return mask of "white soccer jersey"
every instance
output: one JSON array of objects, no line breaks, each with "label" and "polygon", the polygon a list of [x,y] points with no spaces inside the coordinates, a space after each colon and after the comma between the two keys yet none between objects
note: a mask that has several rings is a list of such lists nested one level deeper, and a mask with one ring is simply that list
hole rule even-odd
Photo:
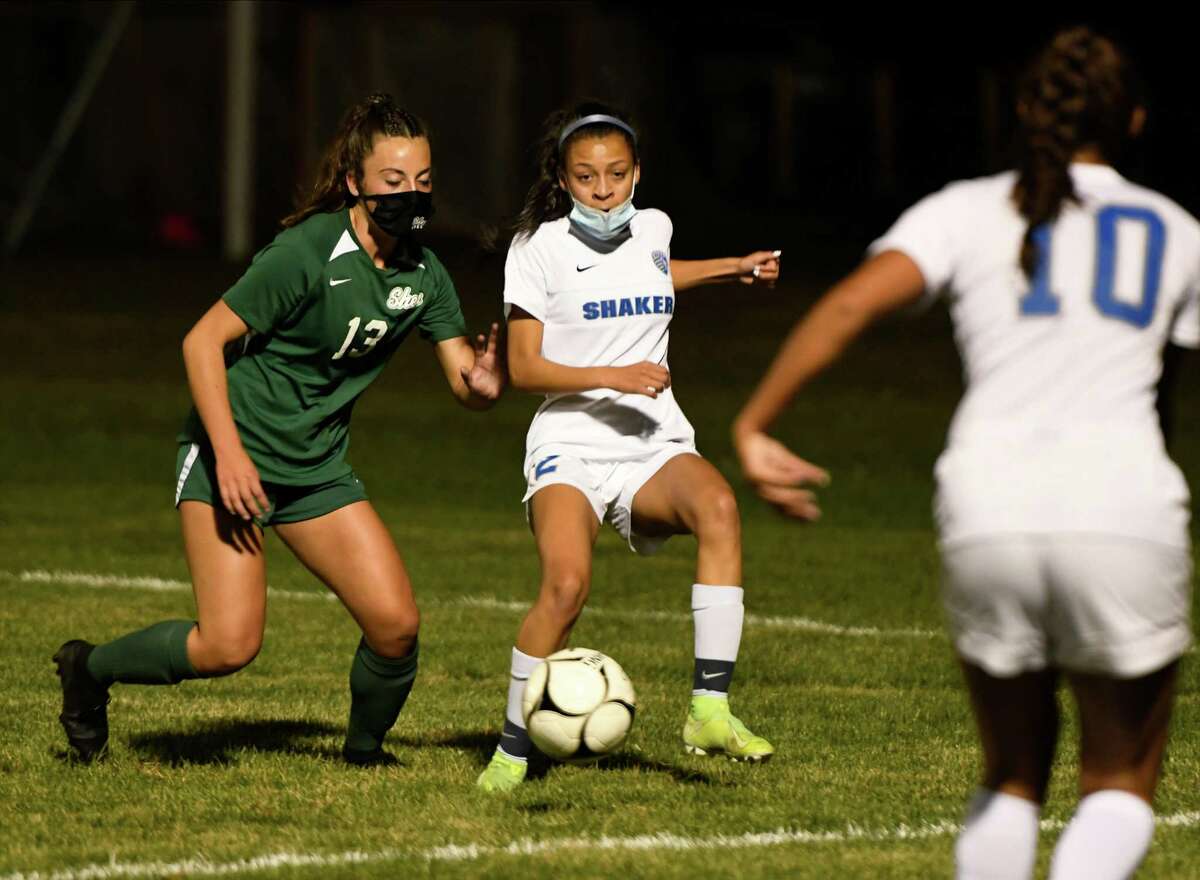
[{"label": "white soccer jersey", "polygon": [[[631,238],[608,254],[598,253],[571,234],[567,217],[544,223],[531,236],[514,241],[507,255],[504,295],[506,316],[513,304],[543,323],[542,355],[549,361],[572,367],[623,366],[649,361],[666,366],[670,323],[676,303],[669,268],[672,223],[664,212],[643,208],[631,219]],[[643,457],[664,443],[694,444],[694,432],[669,389],[655,398],[605,389],[548,395],[534,417],[527,436],[525,470],[529,468],[532,456],[561,454],[592,460],[628,460]]]},{"label": "white soccer jersey", "polygon": [[1032,282],[1019,270],[1018,257],[1026,223],[1012,203],[1014,172],[952,184],[911,207],[870,251],[898,250],[913,259],[925,277],[928,298],[947,294],[965,374],[966,392],[951,424],[947,448],[938,461],[936,513],[943,543],[997,534],[1087,532],[1135,537],[1188,547],[1188,489],[1165,450],[1154,405],[1165,342],[1200,348],[1200,223],[1163,195],[1129,182],[1108,166],[1073,164],[1070,171],[1080,203],[1067,203],[1057,221],[1040,233],[1044,263]]}]

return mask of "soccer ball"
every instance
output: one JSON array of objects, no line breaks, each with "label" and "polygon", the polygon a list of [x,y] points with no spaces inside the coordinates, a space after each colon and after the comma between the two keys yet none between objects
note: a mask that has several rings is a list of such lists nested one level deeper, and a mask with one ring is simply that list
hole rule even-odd
[{"label": "soccer ball", "polygon": [[600,652],[588,649],[574,648],[553,653],[534,669],[525,688],[522,712],[530,738],[536,747],[549,757],[573,763],[588,763],[614,751],[622,744],[633,722],[636,704],[632,682],[617,662]]}]

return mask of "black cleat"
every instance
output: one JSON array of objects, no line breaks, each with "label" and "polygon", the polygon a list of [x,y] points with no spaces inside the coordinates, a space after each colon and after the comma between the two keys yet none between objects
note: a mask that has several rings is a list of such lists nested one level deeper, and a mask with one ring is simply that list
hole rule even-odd
[{"label": "black cleat", "polygon": [[363,768],[395,766],[401,763],[398,758],[380,748],[373,751],[365,752],[343,748],[342,753],[343,760],[349,765]]},{"label": "black cleat", "polygon": [[109,700],[108,690],[95,681],[87,671],[86,662],[95,645],[81,640],[71,640],[62,645],[53,656],[63,693],[63,707],[59,718],[70,745],[81,760],[90,762],[105,750],[108,739],[107,704]]}]

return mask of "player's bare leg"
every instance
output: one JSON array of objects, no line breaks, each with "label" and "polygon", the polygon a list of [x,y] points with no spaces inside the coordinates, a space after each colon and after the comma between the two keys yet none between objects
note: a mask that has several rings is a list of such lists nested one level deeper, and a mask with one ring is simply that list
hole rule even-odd
[{"label": "player's bare leg", "polygon": [[531,497],[531,519],[541,565],[541,580],[538,597],[520,627],[516,644],[521,651],[532,656],[543,657],[565,647],[572,628],[586,602],[590,587],[592,551],[599,529],[599,521],[585,496],[575,487],[560,484],[546,487]]},{"label": "player's bare leg", "polygon": [[542,575],[538,598],[521,625],[513,653],[505,722],[501,740],[491,761],[476,781],[480,788],[491,793],[513,790],[525,779],[527,758],[532,749],[521,714],[521,700],[528,677],[540,659],[566,646],[571,631],[587,599],[590,583],[592,549],[599,529],[599,521],[586,497],[573,486],[558,484],[541,489],[531,499],[531,519],[541,563]]},{"label": "player's bare leg", "polygon": [[1050,876],[1056,880],[1084,876],[1100,878],[1131,876],[1145,855],[1153,833],[1154,819],[1151,807],[1166,746],[1178,668],[1175,662],[1147,676],[1127,680],[1073,673],[1067,678],[1079,706],[1081,734],[1080,805],[1056,847]]},{"label": "player's bare leg", "polygon": [[179,507],[186,556],[192,579],[197,611],[197,624],[187,637],[187,657],[195,671],[204,677],[227,675],[248,665],[261,649],[266,613],[266,571],[261,528],[234,516],[222,508],[195,501],[182,501]]},{"label": "player's bare leg", "polygon": [[392,537],[368,501],[359,501],[313,519],[275,526],[279,535],[302,563],[337,595],[363,632],[350,672],[351,710],[343,757],[354,764],[370,764],[388,760],[382,749],[382,741],[395,722],[411,690],[417,672],[419,615],[407,572]]},{"label": "player's bare leg", "polygon": [[108,739],[107,705],[109,688],[113,683],[148,684],[173,684],[186,679],[230,674],[252,661],[261,645],[265,616],[266,583],[261,530],[217,508],[197,501],[185,501],[179,506],[186,556],[192,575],[198,620],[167,620],[98,646],[81,640],[70,640],[54,656],[63,690],[63,708],[60,719],[75,754],[87,761],[103,753]]},{"label": "player's bare leg", "polygon": [[978,666],[963,661],[962,666],[982,746],[984,762],[983,784],[973,799],[956,846],[956,862],[960,877],[989,876],[1003,864],[1009,873],[999,873],[997,877],[1027,878],[1032,874],[1036,852],[1040,807],[1044,800],[1058,737],[1059,715],[1056,694],[1058,672],[1051,670],[1024,673],[1010,678],[993,677]]},{"label": "player's bare leg", "polygon": [[692,701],[682,734],[686,750],[694,755],[719,754],[736,760],[763,761],[775,752],[768,740],[754,734],[729,711],[728,695],[740,644],[744,612],[743,600],[740,520],[735,497],[727,482],[712,464],[697,455],[683,454],[670,459],[634,496],[632,512],[634,530],[641,534],[692,533],[698,544],[696,580],[691,593],[695,628],[695,658]]}]

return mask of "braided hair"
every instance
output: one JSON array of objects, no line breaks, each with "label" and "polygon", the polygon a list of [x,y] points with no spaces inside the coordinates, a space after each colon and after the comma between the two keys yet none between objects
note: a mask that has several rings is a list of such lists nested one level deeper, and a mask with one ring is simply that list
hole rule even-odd
[{"label": "braided hair", "polygon": [[572,121],[593,115],[606,115],[629,123],[628,117],[623,113],[599,102],[587,101],[570,109],[555,111],[545,121],[542,134],[537,144],[537,159],[538,177],[527,193],[523,206],[513,226],[515,237],[527,237],[532,235],[542,223],[569,215],[572,206],[571,197],[559,184],[564,174],[564,160],[572,144],[584,137],[602,138],[613,133],[621,135],[629,145],[635,166],[638,162],[637,144],[627,131],[610,123],[596,122],[585,125],[573,132],[560,146],[559,139],[565,127]]},{"label": "braided hair", "polygon": [[1035,235],[1037,228],[1056,219],[1066,201],[1079,201],[1068,169],[1073,156],[1083,147],[1095,147],[1106,160],[1116,160],[1129,136],[1130,119],[1140,101],[1129,62],[1113,42],[1086,27],[1077,27],[1059,32],[1031,65],[1021,86],[1018,107],[1022,131],[1021,154],[1013,197],[1021,215],[1028,221],[1020,253],[1020,265],[1026,276],[1032,278],[1037,268],[1039,256]]},{"label": "braided hair", "polygon": [[362,174],[362,163],[371,152],[378,137],[429,138],[428,129],[420,119],[398,106],[390,94],[374,93],[350,107],[343,117],[336,134],[322,155],[314,182],[306,193],[301,193],[296,210],[281,221],[282,227],[289,228],[318,213],[337,211],[354,204],[357,199],[347,188],[346,179],[348,174],[358,179]]}]

